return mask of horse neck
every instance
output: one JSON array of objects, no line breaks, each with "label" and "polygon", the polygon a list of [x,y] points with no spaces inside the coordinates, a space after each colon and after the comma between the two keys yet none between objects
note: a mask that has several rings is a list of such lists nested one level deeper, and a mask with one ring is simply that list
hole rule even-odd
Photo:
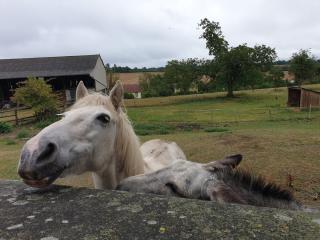
[{"label": "horse neck", "polygon": [[128,177],[144,173],[144,162],[140,148],[140,143],[138,138],[134,132],[133,128],[126,115],[121,111],[117,126],[117,130],[114,151],[114,155],[112,161],[106,167],[101,169],[98,173],[93,174],[94,183],[96,188],[103,188],[114,189],[121,180]]},{"label": "horse neck", "polygon": [[252,205],[256,206],[265,207],[279,208],[286,209],[291,209],[295,210],[300,209],[300,204],[298,203],[294,200],[290,200],[279,198],[275,197],[277,196],[272,196],[258,192],[254,192],[249,190],[245,188],[236,189],[235,185],[232,188],[232,192],[234,192],[237,194],[236,199],[240,200],[239,203],[248,205]]}]

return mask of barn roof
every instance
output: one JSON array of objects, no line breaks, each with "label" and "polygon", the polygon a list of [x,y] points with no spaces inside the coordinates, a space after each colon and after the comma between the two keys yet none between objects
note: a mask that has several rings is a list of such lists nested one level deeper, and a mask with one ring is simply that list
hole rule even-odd
[{"label": "barn roof", "polygon": [[320,91],[319,91],[312,89],[308,89],[303,87],[295,86],[291,86],[287,88],[289,89],[287,90],[292,90],[290,89],[295,90],[300,90],[301,92],[301,90],[313,92],[313,93],[320,94]]},{"label": "barn roof", "polygon": [[81,55],[79,56],[67,56],[51,57],[31,58],[9,59],[0,59],[0,79],[12,79],[16,78],[39,77],[62,76],[69,75],[83,75],[90,74],[95,67],[98,59],[101,55]]},{"label": "barn roof", "polygon": [[124,84],[123,87],[125,92],[130,93],[136,93],[141,92],[140,86],[137,84]]}]

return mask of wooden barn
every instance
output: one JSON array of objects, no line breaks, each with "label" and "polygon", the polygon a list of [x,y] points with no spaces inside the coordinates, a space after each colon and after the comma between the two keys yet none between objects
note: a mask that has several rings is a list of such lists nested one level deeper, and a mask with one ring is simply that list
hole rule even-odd
[{"label": "wooden barn", "polygon": [[315,107],[320,107],[320,92],[314,90],[298,87],[288,87],[288,100],[287,105],[290,107],[298,107],[302,108]]},{"label": "wooden barn", "polygon": [[10,59],[0,59],[0,100],[3,101],[9,100],[13,93],[13,90],[17,87],[17,83],[25,80],[29,77],[35,77],[44,78],[48,83],[52,85],[54,91],[64,92],[66,102],[74,99],[76,87],[79,81],[83,80],[87,87],[93,91],[107,91],[107,80],[105,68],[103,61],[100,55],[82,55],[80,56],[68,56],[50,57],[32,58]]}]

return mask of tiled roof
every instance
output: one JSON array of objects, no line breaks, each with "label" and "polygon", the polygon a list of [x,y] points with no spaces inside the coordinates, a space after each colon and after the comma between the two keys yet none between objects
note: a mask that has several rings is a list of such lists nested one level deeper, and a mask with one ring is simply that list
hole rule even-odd
[{"label": "tiled roof", "polygon": [[129,93],[136,93],[141,92],[140,86],[137,84],[125,84],[123,85],[124,91],[124,92]]},{"label": "tiled roof", "polygon": [[93,69],[95,68],[99,55],[82,55],[80,56],[69,56],[51,57],[31,58],[9,59],[0,59],[0,79],[26,78],[29,77],[48,77],[53,76],[76,75],[83,75],[90,74]]}]

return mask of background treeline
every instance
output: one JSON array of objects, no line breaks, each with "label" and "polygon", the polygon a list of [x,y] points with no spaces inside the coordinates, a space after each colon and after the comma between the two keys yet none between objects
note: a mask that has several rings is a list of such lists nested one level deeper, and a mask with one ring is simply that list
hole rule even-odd
[{"label": "background treeline", "polygon": [[[140,80],[140,85],[143,97],[167,96],[177,94],[201,93],[205,92],[222,91],[226,91],[228,97],[233,97],[236,90],[249,89],[281,87],[291,85],[296,85],[300,86],[305,83],[315,83],[320,82],[320,60],[316,60],[309,50],[301,50],[293,54],[289,61],[277,60],[277,54],[274,48],[262,44],[251,47],[244,43],[237,46],[231,46],[224,36],[219,23],[205,18],[203,18],[198,25],[202,32],[199,38],[205,41],[211,59],[205,59],[191,58],[179,60],[172,60],[168,62],[164,68],[144,68],[140,69],[136,68],[132,69],[128,67],[118,67],[115,65],[111,68],[107,65],[107,72],[148,72],[143,75]],[[284,71],[288,71],[294,77],[294,81],[286,81],[284,78]],[[162,72],[156,74],[151,72]]]},{"label": "background treeline", "polygon": [[164,69],[164,67],[155,67],[145,68],[147,67],[137,68],[138,67],[131,68],[127,66],[121,67],[123,66],[117,66],[115,63],[112,67],[108,62],[105,67],[107,71],[110,71],[114,73],[127,73],[144,72],[162,72]]},{"label": "background treeline", "polygon": [[[163,70],[163,74],[144,73],[140,80],[140,85],[143,97],[147,97],[166,96],[184,94],[200,93],[222,91],[227,91],[228,79],[233,77],[221,71],[222,66],[215,60],[188,58],[190,59],[176,60],[169,61]],[[247,68],[243,70],[239,69],[235,66],[236,75],[240,72],[238,81],[233,82],[232,90],[267,88],[274,88],[295,85],[300,85],[303,83],[320,83],[320,65],[319,61],[313,60],[310,53],[302,49],[300,52],[294,54],[290,61],[283,61],[283,64],[278,64],[278,62],[272,62],[264,69],[252,67],[244,66],[245,58],[241,58],[241,53],[236,53],[238,58],[238,68]],[[290,82],[284,79],[284,71],[288,71],[295,76],[295,82]],[[236,61],[235,56],[232,61]],[[241,52],[242,50],[237,49]]]}]

